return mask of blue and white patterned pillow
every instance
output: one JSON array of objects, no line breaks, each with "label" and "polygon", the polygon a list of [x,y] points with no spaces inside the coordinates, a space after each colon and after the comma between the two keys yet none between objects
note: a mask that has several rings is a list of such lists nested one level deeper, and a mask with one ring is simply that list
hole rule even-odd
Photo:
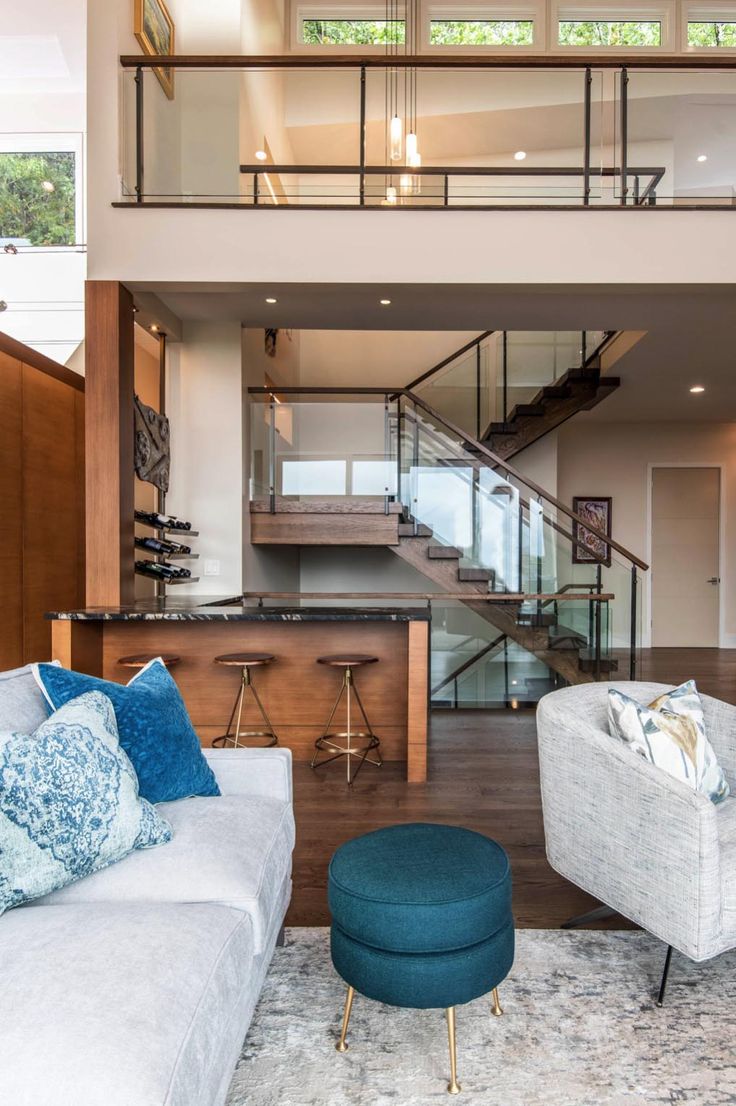
[{"label": "blue and white patterned pillow", "polygon": [[151,847],[170,841],[172,829],[148,801],[139,798],[137,777],[130,761],[120,746],[114,709],[109,699],[100,692],[89,692],[69,702],[44,721],[32,735],[0,734],[0,912],[44,895],[123,858],[134,849]]},{"label": "blue and white patterned pillow", "polygon": [[710,798],[715,804],[729,796],[730,789],[713,749],[706,736],[702,703],[694,681],[690,680],[671,691],[665,693],[646,706],[614,688],[609,689],[608,698],[609,733],[620,738],[647,760]]}]

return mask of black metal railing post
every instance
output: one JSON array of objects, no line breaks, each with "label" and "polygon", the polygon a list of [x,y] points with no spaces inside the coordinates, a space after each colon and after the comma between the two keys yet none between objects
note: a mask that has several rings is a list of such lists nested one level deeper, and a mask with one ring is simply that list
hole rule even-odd
[{"label": "black metal railing post", "polygon": [[624,66],[621,70],[620,107],[621,171],[621,191],[620,202],[621,206],[625,206],[627,202],[628,190],[628,149],[628,70]]},{"label": "black metal railing post", "polygon": [[[412,446],[412,468],[415,491],[418,491],[419,440],[419,426],[416,411],[414,409],[414,416],[412,420],[413,431]],[[414,529],[414,534],[418,534],[418,528],[419,522],[416,509],[418,500],[415,494],[412,499],[412,513]]]},{"label": "black metal railing post", "polygon": [[364,64],[360,70],[360,140],[359,161],[360,167],[359,190],[359,200],[360,206],[365,206],[365,179],[366,143],[366,71]]},{"label": "black metal railing post", "polygon": [[479,342],[476,346],[476,375],[475,400],[476,408],[475,415],[476,439],[481,440],[481,347]]},{"label": "black metal railing post", "polygon": [[587,333],[584,329],[581,333],[581,367],[584,368],[586,364],[587,358]]},{"label": "black metal railing post", "polygon": [[632,681],[636,679],[637,663],[637,636],[636,632],[637,618],[638,590],[638,578],[636,565],[632,565],[631,570],[631,609],[630,616],[631,620],[630,633],[630,644],[629,677]]},{"label": "black metal railing post", "polygon": [[[601,613],[601,602],[599,597],[595,602],[595,675],[597,680],[600,680],[601,674],[601,660],[602,636]],[[600,596],[602,592],[602,573],[601,564],[596,564],[596,595]]]},{"label": "black metal railing post", "polygon": [[144,84],[142,66],[137,66],[135,74],[135,155],[136,159],[135,170],[135,179],[136,203],[143,203],[144,175]]},{"label": "black metal railing post", "polygon": [[502,344],[502,387],[503,409],[502,420],[504,427],[507,421],[508,409],[508,350],[507,331],[504,330]]},{"label": "black metal railing post", "polygon": [[260,193],[259,184],[259,176],[256,171],[253,175],[253,202],[254,206],[259,206],[259,197]]},{"label": "black metal railing post", "polygon": [[396,397],[396,464],[397,468],[396,475],[398,500],[404,505],[402,481],[402,398],[400,395]]},{"label": "black metal railing post", "polygon": [[276,515],[276,405],[271,399],[270,408],[270,424],[268,430],[268,482],[269,508],[272,515]]},{"label": "black metal railing post", "polygon": [[449,206],[449,174],[445,173],[444,177],[443,194],[443,198],[444,206],[447,207]]},{"label": "black metal railing post", "polygon": [[[388,475],[390,459],[390,435],[389,412],[389,397],[387,393],[384,397],[384,461],[385,471]],[[385,515],[389,515],[390,490],[388,484],[385,479],[384,510]]]},{"label": "black metal railing post", "polygon": [[584,160],[583,173],[584,179],[583,206],[589,206],[590,200],[590,166],[591,144],[591,107],[592,73],[589,66],[585,71],[584,96]]}]

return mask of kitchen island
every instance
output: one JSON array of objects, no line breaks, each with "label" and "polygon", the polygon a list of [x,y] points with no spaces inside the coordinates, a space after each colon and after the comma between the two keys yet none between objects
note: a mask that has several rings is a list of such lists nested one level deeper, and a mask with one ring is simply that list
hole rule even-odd
[{"label": "kitchen island", "polygon": [[119,664],[120,658],[133,654],[175,654],[181,659],[172,670],[203,746],[225,731],[240,680],[239,670],[214,664],[215,656],[239,651],[273,653],[275,661],[259,669],[253,679],[282,746],[290,748],[296,761],[311,761],[315,740],[323,731],[340,685],[336,670],[316,662],[324,654],[354,653],[375,655],[379,661],[356,671],[356,684],[373,728],[380,739],[383,760],[406,762],[408,782],[426,781],[429,661],[429,612],[426,607],[295,606],[235,597],[226,598],[192,597],[185,599],[152,599],[118,607],[98,607],[51,613],[53,657],[69,668],[125,684],[132,672]]}]

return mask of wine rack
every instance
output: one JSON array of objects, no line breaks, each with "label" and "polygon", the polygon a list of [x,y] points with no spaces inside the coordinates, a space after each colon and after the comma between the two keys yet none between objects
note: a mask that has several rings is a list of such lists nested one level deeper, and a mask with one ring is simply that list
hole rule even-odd
[{"label": "wine rack", "polygon": [[[135,537],[136,552],[141,553],[141,559],[135,563],[135,574],[154,581],[157,587],[157,595],[164,596],[166,587],[170,585],[195,583],[199,581],[199,576],[174,577],[168,578],[157,575],[154,571],[148,571],[143,565],[148,564],[153,565],[160,564],[175,568],[168,562],[199,559],[199,554],[190,550],[189,552],[177,552],[159,551],[148,549],[142,543],[145,539]],[[135,525],[148,527],[154,532],[153,536],[163,543],[167,541],[167,535],[191,538],[200,536],[198,531],[180,526],[160,524],[153,519],[141,518],[136,511]]]}]

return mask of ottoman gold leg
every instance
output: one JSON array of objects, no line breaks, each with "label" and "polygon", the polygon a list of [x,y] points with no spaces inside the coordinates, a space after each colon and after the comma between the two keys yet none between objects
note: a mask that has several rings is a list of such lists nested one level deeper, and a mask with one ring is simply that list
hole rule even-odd
[{"label": "ottoman gold leg", "polygon": [[450,1067],[451,1077],[447,1089],[449,1094],[457,1094],[462,1090],[461,1086],[457,1081],[457,1066],[456,1043],[455,1018],[455,1007],[448,1007],[446,1012],[450,1059]]},{"label": "ottoman gold leg", "polygon": [[492,1014],[497,1017],[503,1016],[503,1010],[500,1004],[498,989],[494,988],[492,992]]},{"label": "ottoman gold leg", "polygon": [[342,1023],[340,1038],[335,1047],[337,1051],[343,1053],[347,1051],[349,1046],[346,1041],[346,1037],[350,1019],[355,990],[351,985],[347,992]]}]

